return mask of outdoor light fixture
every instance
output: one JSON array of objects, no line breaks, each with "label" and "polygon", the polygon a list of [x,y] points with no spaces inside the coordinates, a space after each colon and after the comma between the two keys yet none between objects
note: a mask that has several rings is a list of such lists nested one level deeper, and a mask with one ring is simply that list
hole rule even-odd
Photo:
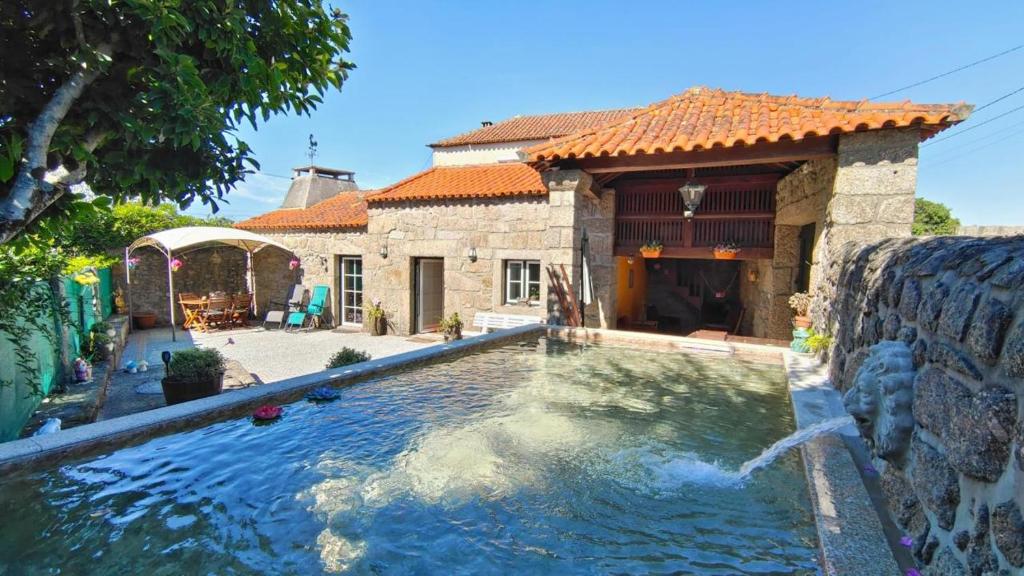
[{"label": "outdoor light fixture", "polygon": [[478,258],[477,251],[475,247],[470,247],[468,253],[468,257],[471,263],[472,262],[476,262]]},{"label": "outdoor light fixture", "polygon": [[757,270],[752,269],[747,271],[748,279],[751,283],[757,283],[757,282],[759,278],[759,274]]},{"label": "outdoor light fixture", "polygon": [[379,254],[383,259],[387,259],[388,255],[388,249],[386,244],[382,245],[379,251]]},{"label": "outdoor light fixture", "polygon": [[688,219],[692,218],[696,210],[700,204],[706,189],[706,185],[700,184],[693,182],[688,182],[678,189],[686,207],[684,211],[684,217]]},{"label": "outdoor light fixture", "polygon": [[628,257],[627,255],[627,264],[632,265],[634,264],[635,258],[633,255],[629,255]]}]

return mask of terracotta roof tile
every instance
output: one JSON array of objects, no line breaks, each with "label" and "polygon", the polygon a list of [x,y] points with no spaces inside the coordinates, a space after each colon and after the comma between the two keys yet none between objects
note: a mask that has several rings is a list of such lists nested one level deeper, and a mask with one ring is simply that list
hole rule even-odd
[{"label": "terracotta roof tile", "polygon": [[695,150],[791,140],[863,130],[920,125],[932,128],[922,136],[927,137],[967,118],[973,107],[962,103],[929,105],[914,104],[908,101],[899,103],[880,103],[865,101],[834,101],[828,98],[808,98],[725,91],[696,86],[683,93],[635,112],[624,118],[600,127],[593,127],[528,148],[525,152],[532,162],[551,161],[566,158],[644,154]]},{"label": "terracotta roof tile", "polygon": [[548,192],[538,172],[527,164],[515,162],[509,163],[457,166],[436,166],[405,179],[366,198],[369,203],[414,200],[474,198],[543,195]]},{"label": "terracotta roof tile", "polygon": [[514,117],[494,124],[438,141],[430,146],[435,147],[447,147],[471,144],[481,144],[537,140],[565,136],[583,130],[597,127],[626,118],[639,111],[637,108],[590,111]]},{"label": "terracotta roof tile", "polygon": [[367,210],[365,196],[376,191],[343,192],[304,209],[279,209],[236,223],[234,227],[249,230],[281,230],[300,229],[321,230],[363,227],[367,225]]}]

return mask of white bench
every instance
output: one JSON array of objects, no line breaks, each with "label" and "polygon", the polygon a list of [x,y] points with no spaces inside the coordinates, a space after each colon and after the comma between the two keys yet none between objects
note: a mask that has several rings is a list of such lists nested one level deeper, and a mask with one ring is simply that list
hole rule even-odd
[{"label": "white bench", "polygon": [[491,330],[512,328],[532,324],[538,324],[543,322],[542,318],[537,316],[506,314],[480,312],[475,315],[473,322],[473,326],[481,329],[482,333],[487,333]]}]

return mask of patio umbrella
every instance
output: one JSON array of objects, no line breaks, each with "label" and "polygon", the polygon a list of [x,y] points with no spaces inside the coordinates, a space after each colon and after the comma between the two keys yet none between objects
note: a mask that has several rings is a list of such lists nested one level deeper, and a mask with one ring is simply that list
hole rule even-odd
[{"label": "patio umbrella", "polygon": [[[240,229],[223,227],[194,226],[170,229],[144,236],[138,239],[125,249],[125,260],[126,282],[130,287],[131,274],[128,260],[136,249],[147,246],[155,248],[165,255],[167,262],[167,269],[172,340],[176,340],[175,329],[175,310],[172,262],[176,255],[181,255],[193,250],[214,245],[226,245],[239,248],[247,252],[247,276],[254,302],[254,312],[258,312],[255,306],[256,294],[255,276],[253,254],[269,246],[273,246],[291,253],[291,250],[269,238]],[[132,307],[131,291],[129,289],[129,317],[131,317]]]}]

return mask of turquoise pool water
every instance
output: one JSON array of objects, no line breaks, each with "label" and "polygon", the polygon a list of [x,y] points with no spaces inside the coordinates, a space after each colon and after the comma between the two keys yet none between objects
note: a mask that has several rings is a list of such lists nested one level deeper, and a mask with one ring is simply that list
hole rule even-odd
[{"label": "turquoise pool water", "polygon": [[678,353],[669,354],[610,347],[580,347],[542,338],[509,345],[344,388],[340,400],[326,404],[300,402],[286,406],[283,420],[265,427],[238,419],[164,437],[43,472],[15,474],[0,481],[0,574],[512,574],[688,573],[693,574],[812,574],[817,571],[813,520],[799,457],[791,453],[744,482],[734,473],[742,463],[794,429],[782,367]]}]

